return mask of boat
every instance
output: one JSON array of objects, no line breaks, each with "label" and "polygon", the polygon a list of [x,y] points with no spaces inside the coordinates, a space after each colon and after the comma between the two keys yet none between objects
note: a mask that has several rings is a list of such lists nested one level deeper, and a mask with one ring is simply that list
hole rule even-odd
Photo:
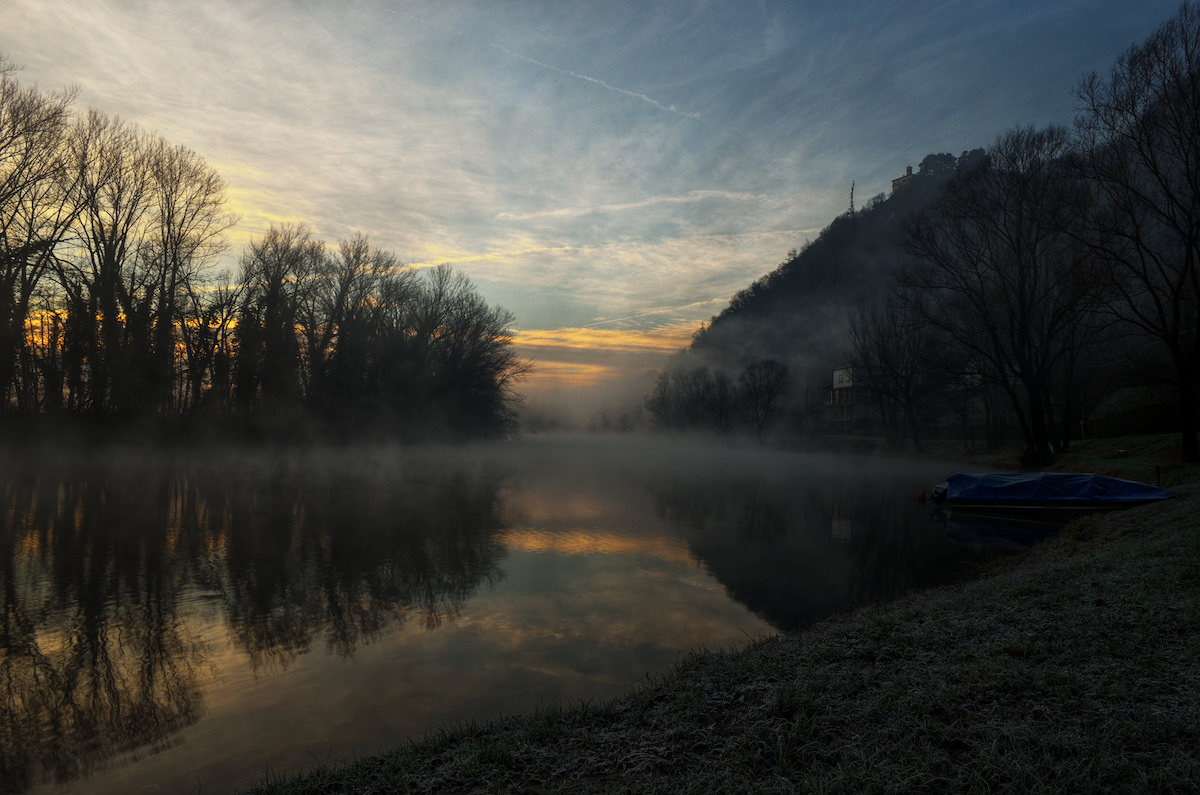
[{"label": "boat", "polygon": [[1171,492],[1144,483],[1089,473],[1058,473],[1037,472],[1008,474],[986,473],[957,473],[932,489],[932,502],[958,513],[1016,516],[1068,518],[1073,515],[1124,508],[1168,499],[1174,496]]}]

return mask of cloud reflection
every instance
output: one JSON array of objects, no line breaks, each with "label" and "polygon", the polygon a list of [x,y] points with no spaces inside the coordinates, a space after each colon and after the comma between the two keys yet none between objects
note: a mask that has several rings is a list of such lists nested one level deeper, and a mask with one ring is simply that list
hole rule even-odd
[{"label": "cloud reflection", "polygon": [[[506,530],[497,536],[498,540],[510,550],[532,553],[551,553],[557,555],[617,555],[636,556],[662,562],[680,563],[695,566],[698,562],[687,546],[677,539],[670,539],[659,536],[645,537],[634,537],[598,530],[575,530],[559,532],[530,529]],[[525,516],[529,515],[529,508],[525,505]]]}]

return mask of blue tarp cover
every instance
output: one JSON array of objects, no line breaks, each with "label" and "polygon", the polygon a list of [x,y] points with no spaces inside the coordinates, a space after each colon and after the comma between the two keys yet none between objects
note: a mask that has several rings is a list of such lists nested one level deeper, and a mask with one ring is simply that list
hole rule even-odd
[{"label": "blue tarp cover", "polygon": [[959,473],[947,479],[946,501],[995,502],[1019,502],[1060,504],[1103,503],[1124,504],[1145,502],[1171,498],[1173,494],[1162,489],[1142,483],[1094,474],[1067,473],[975,474]]}]

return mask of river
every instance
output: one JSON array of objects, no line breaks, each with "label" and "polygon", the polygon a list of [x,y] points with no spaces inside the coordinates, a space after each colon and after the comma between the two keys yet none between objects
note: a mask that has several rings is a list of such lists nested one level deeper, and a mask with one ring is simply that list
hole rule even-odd
[{"label": "river", "polygon": [[80,455],[8,454],[0,468],[0,791],[7,793],[231,792],[270,772],[274,776],[376,751],[440,727],[566,702],[615,696],[649,676],[665,672],[688,650],[732,648],[773,632],[797,630],[841,610],[948,580],[995,552],[952,541],[915,500],[920,491],[957,469],[946,462],[788,453],[713,443],[603,437],[531,440],[459,447],[161,452],[95,450]]}]

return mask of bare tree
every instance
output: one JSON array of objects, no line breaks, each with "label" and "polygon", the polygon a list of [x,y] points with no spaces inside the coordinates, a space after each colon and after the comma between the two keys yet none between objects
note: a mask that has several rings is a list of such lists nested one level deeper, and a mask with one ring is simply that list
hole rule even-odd
[{"label": "bare tree", "polygon": [[711,429],[723,434],[732,431],[743,398],[731,377],[722,370],[711,371],[704,366],[691,368],[681,366],[660,373],[652,391],[644,397],[643,404],[657,425],[665,429],[679,430],[696,429]]},{"label": "bare tree", "polygon": [[326,256],[324,244],[312,238],[310,230],[305,225],[272,226],[262,238],[252,241],[241,261],[239,316],[236,329],[238,352],[236,391],[238,404],[245,410],[263,408],[270,412],[294,412],[299,410],[302,398],[301,377],[301,352],[297,330],[302,310],[316,284],[314,277],[324,266]]},{"label": "bare tree", "polygon": [[184,364],[176,353],[176,339],[182,337],[183,315],[188,296],[194,300],[201,285],[203,271],[227,248],[223,235],[237,220],[224,210],[226,183],[195,151],[158,139],[149,144],[147,158],[153,193],[153,206],[147,234],[139,257],[148,269],[147,292],[154,297],[151,309],[152,338],[150,342],[149,387],[160,410],[179,409],[171,404],[173,393],[182,401],[184,390],[174,390],[174,369]]},{"label": "bare tree", "polygon": [[143,379],[133,359],[148,341],[145,269],[134,266],[146,234],[145,221],[153,206],[153,186],[147,160],[149,138],[139,129],[91,110],[74,131],[71,150],[72,167],[78,170],[80,187],[78,229],[83,255],[65,263],[59,275],[72,301],[71,311],[77,330],[72,343],[87,362],[91,411],[120,410],[141,407],[144,398]]},{"label": "bare tree", "polygon": [[915,264],[901,278],[910,294],[929,298],[918,308],[929,323],[947,334],[979,361],[977,371],[994,379],[1007,393],[1024,435],[1028,465],[1042,465],[1052,458],[1047,401],[1055,367],[1089,298],[1090,281],[1085,275],[1086,259],[1063,231],[1062,216],[1073,199],[1063,163],[1070,141],[1066,129],[1051,126],[1043,131],[1020,127],[1002,135],[994,144],[986,162],[949,182],[939,201],[909,222],[905,237]]},{"label": "bare tree", "polygon": [[231,409],[233,370],[235,359],[234,335],[242,285],[230,283],[228,274],[222,273],[214,280],[201,282],[189,281],[181,310],[180,334],[187,359],[187,367],[179,400],[180,410],[186,412],[198,409],[221,412]]},{"label": "bare tree", "polygon": [[340,242],[337,254],[324,260],[314,278],[316,283],[301,311],[309,376],[308,396],[319,411],[327,415],[343,414],[360,403],[365,396],[377,391],[377,349],[380,339],[400,329],[389,318],[405,311],[414,293],[408,286],[415,278],[415,271],[400,265],[394,254],[371,245],[367,237],[359,235]]},{"label": "bare tree", "polygon": [[752,363],[745,368],[738,378],[738,391],[749,423],[755,431],[758,442],[763,444],[765,428],[777,412],[779,401],[788,386],[789,375],[787,367],[776,360],[765,360]]},{"label": "bare tree", "polygon": [[705,379],[700,392],[701,405],[711,425],[722,435],[731,432],[736,417],[737,399],[737,390],[732,378],[724,370],[716,369]]},{"label": "bare tree", "polygon": [[64,144],[70,121],[70,106],[75,92],[48,94],[20,85],[14,78],[15,67],[0,55],[0,408],[7,408],[14,395],[20,408],[35,409],[36,389],[29,376],[17,385],[18,362],[24,359],[30,345],[43,342],[27,332],[34,296],[75,216],[71,176],[64,161]]},{"label": "bare tree", "polygon": [[655,424],[664,429],[671,429],[676,427],[676,395],[671,371],[665,370],[657,373],[655,384],[651,391],[643,399],[643,405]]},{"label": "bare tree", "polygon": [[1190,0],[1146,41],[1121,55],[1107,75],[1089,74],[1076,87],[1077,127],[1082,164],[1093,195],[1082,216],[1082,240],[1108,264],[1110,282],[1117,293],[1109,305],[1117,316],[1160,344],[1168,357],[1177,394],[1183,461],[1200,462],[1196,397],[1200,391],[1200,336],[1197,331],[1200,302],[1200,5]]},{"label": "bare tree", "polygon": [[529,371],[528,365],[517,358],[512,348],[512,326],[516,319],[509,311],[489,305],[465,277],[452,272],[448,266],[438,266],[431,279],[434,290],[446,308],[442,325],[437,329],[429,349],[430,355],[427,365],[432,377],[432,403],[446,419],[451,432],[488,435],[506,432],[512,428],[515,420],[515,406],[521,399],[512,389]]},{"label": "bare tree", "polygon": [[920,418],[937,396],[933,380],[935,356],[940,342],[938,330],[926,320],[920,309],[919,295],[905,300],[890,294],[882,303],[874,305],[860,303],[851,318],[850,337],[854,352],[855,380],[873,391],[879,398],[880,409],[889,442],[897,447],[903,446],[906,434],[911,436],[915,450],[922,451],[919,429]]}]

